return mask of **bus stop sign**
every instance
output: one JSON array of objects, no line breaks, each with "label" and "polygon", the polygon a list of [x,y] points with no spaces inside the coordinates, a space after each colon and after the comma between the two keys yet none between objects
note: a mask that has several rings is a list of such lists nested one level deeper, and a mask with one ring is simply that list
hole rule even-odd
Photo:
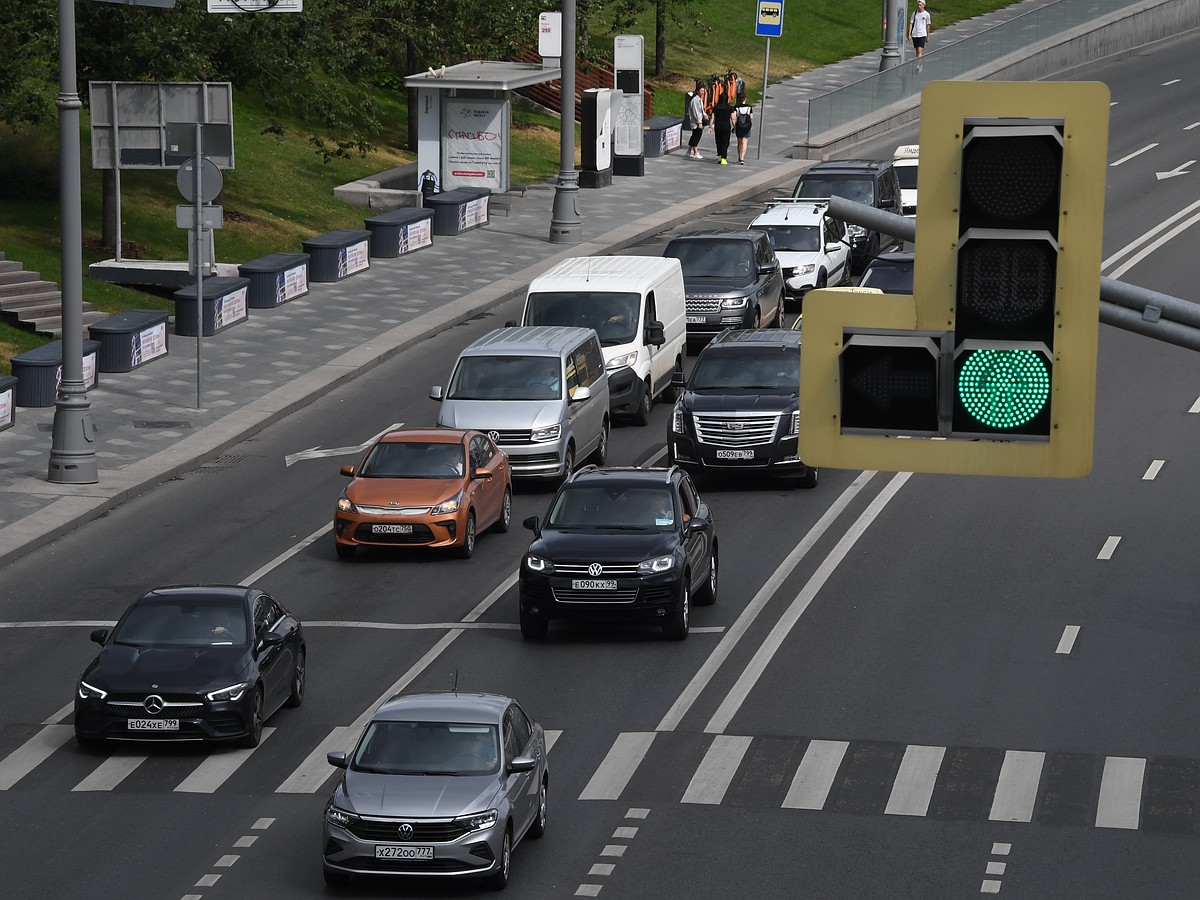
[{"label": "bus stop sign", "polygon": [[782,28],[784,9],[784,0],[758,0],[755,36],[772,37],[780,37],[782,33]]}]

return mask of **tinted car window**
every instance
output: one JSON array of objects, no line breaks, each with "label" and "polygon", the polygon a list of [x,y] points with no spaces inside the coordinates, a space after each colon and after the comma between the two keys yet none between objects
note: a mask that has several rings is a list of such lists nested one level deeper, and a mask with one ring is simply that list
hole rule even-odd
[{"label": "tinted car window", "polygon": [[380,442],[370,452],[357,473],[358,477],[371,478],[443,478],[463,474],[463,451],[461,445],[436,442],[405,441],[401,442]]},{"label": "tinted car window", "polygon": [[896,172],[900,188],[907,190],[916,190],[918,187],[918,166],[912,166],[907,165],[894,167]]},{"label": "tinted car window", "polygon": [[710,390],[715,389],[732,390],[743,389],[754,390],[788,388],[798,389],[799,377],[799,353],[783,353],[777,350],[759,353],[746,351],[709,353],[702,354],[695,367],[688,383],[691,390]]},{"label": "tinted car window", "polygon": [[781,225],[762,224],[751,226],[752,229],[766,234],[773,248],[777,251],[789,252],[814,251],[820,248],[819,230],[816,226],[808,225]]},{"label": "tinted car window", "polygon": [[665,486],[582,486],[569,488],[561,491],[547,517],[547,526],[561,528],[579,527],[584,528],[659,528],[673,526],[675,515],[670,493]]},{"label": "tinted car window", "polygon": [[808,198],[825,198],[836,196],[873,206],[875,205],[875,180],[869,176],[830,176],[801,177],[792,196]]},{"label": "tinted car window", "polygon": [[515,756],[525,750],[531,738],[532,730],[527,718],[523,712],[517,706],[511,706],[507,714],[511,721],[515,750]]},{"label": "tinted car window", "polygon": [[685,278],[713,277],[735,279],[742,283],[749,283],[754,280],[755,270],[753,249],[749,241],[739,240],[685,241],[672,242],[666,249],[663,255],[679,259]]},{"label": "tinted car window", "polygon": [[451,400],[475,399],[484,400],[531,400],[560,399],[562,395],[559,358],[555,356],[463,356],[459,361],[451,380],[447,396]]},{"label": "tinted car window", "polygon": [[533,293],[528,296],[525,325],[570,326],[593,328],[606,346],[633,342],[637,327],[640,295],[632,292],[571,291]]},{"label": "tinted car window", "polygon": [[354,753],[351,766],[354,770],[384,774],[447,774],[474,775],[491,774],[498,771],[499,749],[497,730],[494,725],[432,722],[372,721]]},{"label": "tinted car window", "polygon": [[913,262],[896,264],[881,264],[869,265],[860,282],[860,286],[880,289],[886,293],[903,294],[911,294],[913,289]]},{"label": "tinted car window", "polygon": [[158,602],[142,603],[133,607],[114,630],[113,643],[140,646],[204,646],[216,644],[230,644],[245,645],[247,638],[245,612],[240,603],[194,602]]}]

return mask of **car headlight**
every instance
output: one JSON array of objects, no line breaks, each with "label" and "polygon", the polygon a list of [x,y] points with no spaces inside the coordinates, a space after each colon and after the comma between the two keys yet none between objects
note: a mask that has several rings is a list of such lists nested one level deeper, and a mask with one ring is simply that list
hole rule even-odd
[{"label": "car headlight", "polygon": [[800,415],[798,409],[791,412],[790,429],[788,433],[789,436],[794,436],[799,434]]},{"label": "car headlight", "polygon": [[748,302],[748,297],[740,297],[738,298],[727,298],[722,300],[721,305],[722,309],[737,309],[744,308]]},{"label": "car headlight", "polygon": [[847,233],[849,237],[857,239],[865,237],[867,233],[867,229],[863,226],[847,223]]},{"label": "car headlight", "polygon": [[337,502],[337,509],[342,512],[351,513],[357,513],[357,510],[355,506],[348,498],[345,493],[342,493]]},{"label": "car headlight", "polygon": [[642,561],[638,565],[638,573],[643,575],[660,573],[670,571],[674,566],[675,561],[673,555],[666,555]]},{"label": "car headlight", "polygon": [[638,351],[635,351],[615,357],[606,363],[606,370],[611,371],[626,367],[631,367],[635,365],[638,357]]},{"label": "car headlight", "polygon": [[551,426],[533,429],[531,433],[531,440],[534,442],[541,442],[554,441],[558,440],[561,434],[561,424],[556,424]]},{"label": "car headlight", "polygon": [[78,694],[81,699],[97,699],[102,700],[106,698],[107,692],[89,684],[81,680],[79,683]]},{"label": "car headlight", "polygon": [[672,412],[671,427],[672,433],[679,434],[684,434],[684,410],[677,405]]},{"label": "car headlight", "polygon": [[359,820],[358,816],[340,809],[332,805],[326,807],[325,816],[327,822],[338,827],[347,828],[351,825]]},{"label": "car headlight", "polygon": [[548,574],[554,572],[554,567],[551,561],[529,553],[526,557],[526,565],[532,571],[544,574]]},{"label": "car headlight", "polygon": [[250,686],[249,683],[244,682],[229,686],[225,688],[210,692],[205,695],[207,700],[211,702],[235,702],[239,700]]},{"label": "car headlight", "polygon": [[430,511],[430,515],[442,515],[456,512],[460,509],[461,494],[456,494],[455,496],[440,503],[432,507]]},{"label": "car headlight", "polygon": [[483,812],[459,817],[455,818],[455,823],[464,827],[471,831],[476,831],[488,828],[496,824],[498,820],[498,810],[493,808]]},{"label": "car headlight", "polygon": [[812,274],[816,268],[815,264],[808,264],[799,266],[794,269],[794,274],[798,276]]}]

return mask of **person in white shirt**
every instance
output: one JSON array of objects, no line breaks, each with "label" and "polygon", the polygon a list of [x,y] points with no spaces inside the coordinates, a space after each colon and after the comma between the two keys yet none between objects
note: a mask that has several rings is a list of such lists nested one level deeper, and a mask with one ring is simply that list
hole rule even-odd
[{"label": "person in white shirt", "polygon": [[914,46],[917,58],[922,57],[931,29],[931,16],[926,10],[925,0],[917,0],[917,10],[911,18],[908,38]]}]

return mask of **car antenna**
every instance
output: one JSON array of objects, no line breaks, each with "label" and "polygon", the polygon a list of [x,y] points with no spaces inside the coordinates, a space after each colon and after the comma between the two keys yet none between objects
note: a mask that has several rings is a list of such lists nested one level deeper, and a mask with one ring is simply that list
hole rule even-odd
[{"label": "car antenna", "polygon": [[453,673],[453,683],[452,692],[457,693],[458,670],[456,668]]}]

